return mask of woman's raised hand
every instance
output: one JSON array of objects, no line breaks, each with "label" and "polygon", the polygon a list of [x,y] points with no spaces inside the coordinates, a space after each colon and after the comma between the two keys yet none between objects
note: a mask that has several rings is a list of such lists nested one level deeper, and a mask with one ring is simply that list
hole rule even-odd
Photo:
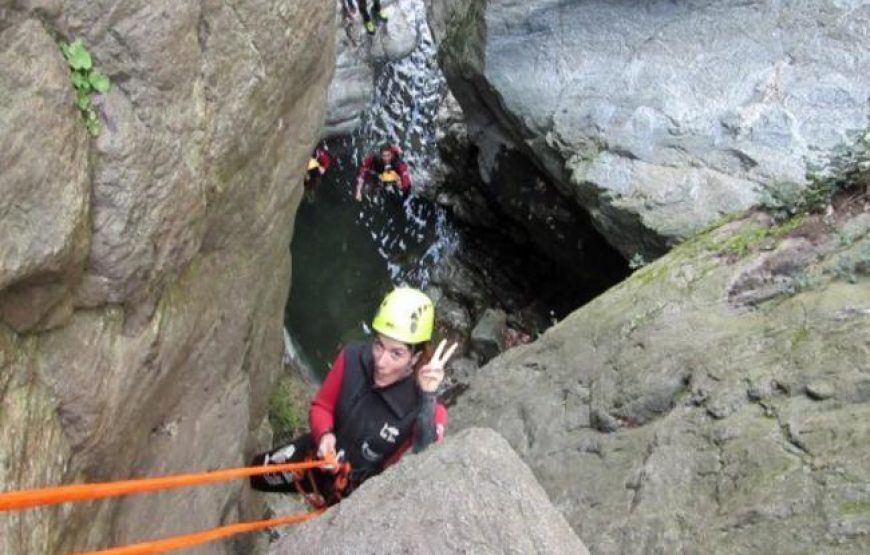
[{"label": "woman's raised hand", "polygon": [[420,369],[417,375],[419,387],[425,392],[434,393],[438,388],[443,380],[445,375],[444,366],[447,361],[453,354],[458,346],[458,343],[453,343],[445,352],[445,348],[447,344],[447,340],[442,340],[439,344],[429,362]]}]

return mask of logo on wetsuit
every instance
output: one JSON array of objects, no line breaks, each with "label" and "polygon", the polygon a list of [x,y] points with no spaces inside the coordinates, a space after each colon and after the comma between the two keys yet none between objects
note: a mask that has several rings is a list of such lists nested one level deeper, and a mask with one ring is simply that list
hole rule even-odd
[{"label": "logo on wetsuit", "polygon": [[399,434],[399,430],[395,427],[391,426],[385,422],[379,434],[381,438],[390,443],[395,443],[397,438]]},{"label": "logo on wetsuit", "polygon": [[361,453],[364,458],[370,462],[378,462],[382,457],[382,455],[372,450],[369,445],[368,441],[364,441],[361,447]]}]

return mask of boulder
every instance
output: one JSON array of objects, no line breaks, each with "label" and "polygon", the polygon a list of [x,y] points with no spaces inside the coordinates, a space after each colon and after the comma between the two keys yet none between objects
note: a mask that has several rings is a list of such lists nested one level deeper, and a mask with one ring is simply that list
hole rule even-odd
[{"label": "boulder", "polygon": [[[808,218],[795,227],[755,217],[738,220],[690,240],[559,322],[533,344],[511,348],[475,372],[467,389],[451,409],[451,427],[487,426],[499,431],[528,464],[557,507],[592,552],[604,554],[680,553],[866,553],[870,548],[870,423],[870,274],[860,271],[861,261],[870,260],[870,222],[860,212]],[[829,224],[846,235],[831,234]]]},{"label": "boulder", "polygon": [[483,361],[487,361],[506,349],[507,315],[503,310],[495,309],[487,309],[484,313],[471,332],[470,338],[471,342],[471,349],[479,355]]},{"label": "boulder", "polygon": [[339,554],[348,553],[373,554],[391,553],[445,554],[450,553],[589,554],[585,547],[553,507],[525,464],[521,462],[504,439],[492,430],[471,428],[432,447],[418,456],[406,456],[401,463],[368,481],[352,495],[319,517],[301,525],[269,549],[272,555],[307,553]]},{"label": "boulder", "polygon": [[780,182],[806,183],[807,171],[825,162],[829,153],[866,128],[870,109],[870,45],[863,34],[870,21],[870,7],[832,0],[820,2],[750,3],[739,1],[674,3],[665,1],[637,3],[596,0],[590,2],[487,0],[432,0],[427,7],[447,81],[468,119],[468,135],[478,148],[478,164],[485,180],[499,190],[514,181],[519,189],[535,187],[534,177],[516,173],[517,158],[532,166],[589,213],[593,225],[628,259],[638,253],[649,260],[726,213],[736,212],[757,202],[768,185]]}]

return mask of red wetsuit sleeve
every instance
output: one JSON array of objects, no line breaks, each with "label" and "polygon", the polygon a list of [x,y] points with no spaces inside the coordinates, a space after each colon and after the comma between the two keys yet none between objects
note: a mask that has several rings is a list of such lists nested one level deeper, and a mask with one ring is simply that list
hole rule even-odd
[{"label": "red wetsuit sleeve", "polygon": [[331,159],[329,155],[325,150],[321,149],[317,149],[316,156],[318,163],[323,169],[324,171],[328,170],[331,163]]},{"label": "red wetsuit sleeve", "polygon": [[[445,435],[447,420],[448,420],[446,407],[439,401],[436,405],[434,421],[436,430],[436,442],[442,441]],[[414,434],[412,433],[410,438],[405,441],[394,454],[385,461],[384,468],[385,468],[399,461],[406,451],[412,447],[414,440]]]},{"label": "red wetsuit sleeve", "polygon": [[446,406],[439,401],[436,406],[435,416],[436,438],[436,442],[442,441],[445,435],[448,418]]},{"label": "red wetsuit sleeve", "polygon": [[323,383],[313,399],[309,413],[309,421],[312,434],[315,442],[319,443],[321,436],[327,432],[333,431],[335,411],[342,385],[345,366],[345,353],[343,349],[334,362]]},{"label": "red wetsuit sleeve", "polygon": [[363,160],[357,172],[356,179],[363,179],[370,170],[373,165],[374,161],[374,155],[369,153]]},{"label": "red wetsuit sleeve", "polygon": [[411,178],[408,165],[404,162],[402,162],[398,165],[397,170],[401,179],[400,188],[401,186],[402,191],[407,192],[411,189]]}]

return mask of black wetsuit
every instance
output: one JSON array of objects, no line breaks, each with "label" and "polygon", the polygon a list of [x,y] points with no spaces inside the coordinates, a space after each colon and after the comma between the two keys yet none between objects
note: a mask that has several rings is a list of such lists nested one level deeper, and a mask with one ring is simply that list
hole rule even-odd
[{"label": "black wetsuit", "polygon": [[[256,456],[251,464],[259,465],[271,462],[295,462],[314,455],[320,436],[326,433],[334,433],[336,437],[336,449],[352,467],[349,488],[345,495],[369,477],[379,473],[388,465],[397,461],[412,444],[415,452],[424,448],[443,434],[443,424],[446,420],[446,410],[441,406],[436,416],[436,403],[434,394],[420,392],[413,375],[382,388],[374,386],[371,344],[356,343],[346,347],[339,356],[312,404],[311,424],[313,432],[300,436],[288,445]],[[253,488],[264,491],[295,491],[292,475],[271,474],[250,479]],[[332,473],[316,471],[314,475],[320,491],[329,503],[337,500],[332,494]]]},{"label": "black wetsuit", "polygon": [[[361,14],[364,22],[368,22],[371,21],[371,16],[369,11],[366,6],[367,4],[366,0],[357,0],[357,4]],[[381,10],[380,0],[372,0],[372,13],[379,14]]]}]

